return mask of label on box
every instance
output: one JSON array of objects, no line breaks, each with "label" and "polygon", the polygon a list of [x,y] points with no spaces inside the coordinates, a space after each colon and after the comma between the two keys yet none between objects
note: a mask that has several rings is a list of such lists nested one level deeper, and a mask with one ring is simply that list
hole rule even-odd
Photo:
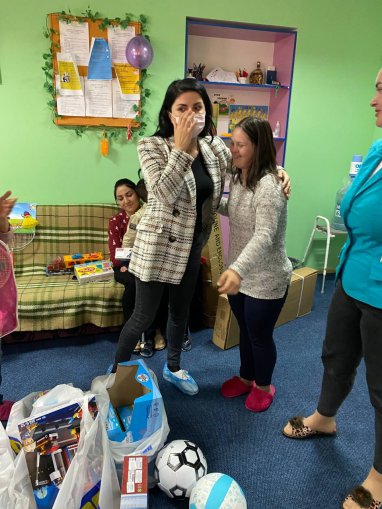
[{"label": "label on box", "polygon": [[121,489],[121,509],[146,509],[148,506],[148,460],[147,456],[124,456],[123,467]]},{"label": "label on box", "polygon": [[126,248],[120,247],[122,248],[116,248],[115,251],[115,258],[119,260],[131,260],[132,250],[131,248]]}]

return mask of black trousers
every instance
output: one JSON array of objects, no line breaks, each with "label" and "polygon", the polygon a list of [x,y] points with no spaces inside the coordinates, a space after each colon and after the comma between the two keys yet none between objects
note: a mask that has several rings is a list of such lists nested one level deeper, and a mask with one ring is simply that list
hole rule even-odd
[{"label": "black trousers", "polygon": [[124,326],[120,334],[115,360],[114,369],[119,362],[129,361],[137,340],[153,321],[155,317],[164,293],[168,291],[169,306],[166,337],[167,341],[167,352],[168,366],[174,368],[180,366],[181,349],[188,321],[190,304],[193,296],[199,271],[202,246],[202,242],[197,238],[192,246],[185,272],[179,284],[172,284],[153,281],[149,282],[144,282],[136,278],[136,293],[134,313]]},{"label": "black trousers", "polygon": [[[119,268],[115,268],[114,277],[117,282],[124,285],[125,288],[122,299],[122,304],[125,324],[129,320],[133,313],[135,305],[136,295],[136,277],[128,271],[121,272]],[[165,332],[167,322],[168,296],[165,291],[162,298],[156,315],[152,323],[145,332],[145,339],[149,341],[153,340],[157,329],[160,329],[163,335]]]},{"label": "black trousers", "polygon": [[374,468],[382,475],[382,310],[363,303],[347,295],[339,282],[331,303],[328,315],[326,333],[322,354],[322,360],[324,367],[324,372],[320,397],[317,409],[320,414],[329,417],[335,416],[340,406],[352,389],[358,366],[363,356],[366,368],[366,377],[370,400],[375,412],[375,445]]},{"label": "black trousers", "polygon": [[257,385],[264,386],[270,385],[277,357],[276,347],[273,338],[274,327],[276,323],[286,298],[287,291],[283,298],[277,299],[259,299],[251,297],[241,293],[229,296],[229,302],[233,312],[238,322],[240,330],[240,376],[245,379],[255,381]]}]

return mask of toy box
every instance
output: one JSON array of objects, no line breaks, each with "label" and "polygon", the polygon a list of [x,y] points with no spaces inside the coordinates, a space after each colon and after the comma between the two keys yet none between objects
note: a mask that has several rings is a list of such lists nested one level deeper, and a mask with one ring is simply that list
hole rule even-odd
[{"label": "toy box", "polygon": [[100,261],[104,259],[103,252],[95,252],[93,253],[79,253],[71,255],[64,255],[63,260],[66,268],[70,268],[78,264],[82,264],[88,262]]},{"label": "toy box", "polygon": [[148,509],[148,460],[147,456],[124,456],[121,489],[121,498],[120,509]]},{"label": "toy box", "polygon": [[114,275],[113,267],[111,261],[102,260],[98,262],[93,262],[76,265],[74,267],[74,272],[80,284],[87,283],[93,281],[101,281],[113,279]]},{"label": "toy box", "polygon": [[[48,509],[52,508],[66,474],[77,451],[80,435],[82,411],[79,401],[59,406],[51,410],[21,421],[18,425],[21,441],[24,451],[30,479],[37,508],[42,509]],[[94,396],[89,402],[89,410],[94,417],[98,412]]]},{"label": "toy box", "polygon": [[106,425],[109,439],[118,442],[127,439],[128,442],[135,442],[144,438],[148,437],[161,427],[162,423],[162,396],[145,363],[141,360],[120,363],[118,364],[113,385],[108,390],[110,399],[109,412],[107,418]]}]

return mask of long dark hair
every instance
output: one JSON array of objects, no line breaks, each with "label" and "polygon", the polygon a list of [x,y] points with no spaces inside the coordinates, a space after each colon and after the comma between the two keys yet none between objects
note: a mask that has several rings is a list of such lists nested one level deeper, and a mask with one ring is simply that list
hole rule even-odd
[{"label": "long dark hair", "polygon": [[200,95],[204,104],[205,112],[205,127],[199,135],[201,138],[209,135],[213,138],[214,126],[212,118],[212,105],[210,99],[204,86],[195,79],[191,78],[187,78],[174,81],[170,84],[166,92],[159,114],[157,130],[154,135],[166,138],[173,136],[174,132],[173,125],[170,119],[169,114],[176,99],[182,94],[186,92],[195,92]]},{"label": "long dark hair", "polygon": [[141,174],[141,169],[138,169],[139,180],[136,185],[131,179],[124,178],[120,179],[115,183],[114,188],[114,197],[116,201],[116,194],[117,188],[124,185],[135,191],[141,201],[147,202],[147,192],[144,180]]},{"label": "long dark hair", "polygon": [[[272,130],[268,121],[258,119],[251,117],[246,117],[236,124],[235,128],[241,128],[255,146],[255,155],[246,180],[246,187],[250,189],[254,190],[258,181],[267,174],[277,175],[276,151],[274,143]],[[241,178],[241,171],[238,169],[234,169],[234,179]]]},{"label": "long dark hair", "polygon": [[136,191],[136,184],[132,181],[131,180],[126,178],[122,178],[122,179],[117,180],[114,186],[114,198],[116,201],[116,194],[117,188],[124,185],[130,188],[135,191]]}]

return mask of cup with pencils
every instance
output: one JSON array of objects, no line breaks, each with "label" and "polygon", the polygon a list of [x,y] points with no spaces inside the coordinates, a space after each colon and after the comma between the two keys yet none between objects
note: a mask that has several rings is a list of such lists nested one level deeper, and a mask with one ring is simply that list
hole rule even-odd
[{"label": "cup with pencils", "polygon": [[244,69],[240,69],[240,67],[236,73],[235,72],[238,82],[241,84],[247,84],[248,82],[248,73],[244,67]]},{"label": "cup with pencils", "polygon": [[193,65],[191,72],[194,78],[200,81],[203,81],[203,72],[205,68],[205,65],[201,63],[200,62],[197,66],[194,62]]}]

